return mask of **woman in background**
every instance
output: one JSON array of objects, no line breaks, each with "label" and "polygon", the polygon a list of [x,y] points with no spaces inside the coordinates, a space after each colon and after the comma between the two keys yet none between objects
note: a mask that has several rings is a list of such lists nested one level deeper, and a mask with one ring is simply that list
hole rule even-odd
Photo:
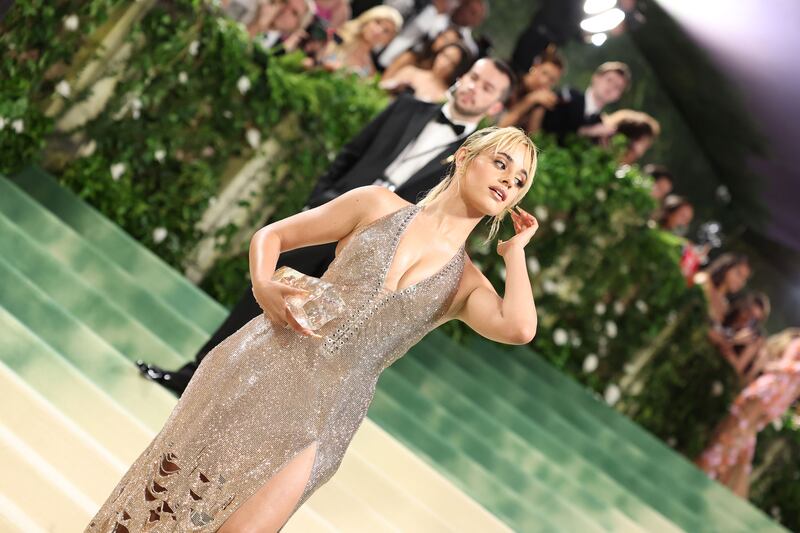
[{"label": "woman in background", "polygon": [[396,35],[403,23],[402,15],[395,9],[388,6],[376,6],[364,12],[357,18],[343,24],[337,33],[341,42],[331,42],[321,56],[320,61],[323,67],[329,70],[345,70],[356,74],[362,77],[369,77],[376,73],[376,68],[372,55],[373,50],[385,47]]},{"label": "woman in background", "polygon": [[405,66],[390,77],[384,75],[380,86],[392,94],[411,93],[416,99],[429,102],[437,102],[444,101],[448,90],[458,78],[468,71],[472,63],[472,55],[466,47],[459,42],[446,45],[437,52],[431,68],[425,69],[410,65]]},{"label": "woman in background", "polygon": [[421,69],[431,69],[434,57],[438,51],[448,44],[457,43],[463,43],[463,39],[457,27],[453,26],[452,25],[440,32],[436,37],[421,44],[418,49],[408,50],[399,55],[385,70],[383,74],[384,78],[388,78],[392,77],[402,68],[408,66],[414,66]]},{"label": "woman in background", "polygon": [[729,487],[735,493],[746,500],[749,489],[749,479],[758,434],[766,425],[784,414],[800,395],[800,329],[790,329],[769,338],[766,349],[769,360],[762,375],[745,388],[736,398],[727,415],[717,427],[707,448],[696,461],[697,465],[712,478]]}]

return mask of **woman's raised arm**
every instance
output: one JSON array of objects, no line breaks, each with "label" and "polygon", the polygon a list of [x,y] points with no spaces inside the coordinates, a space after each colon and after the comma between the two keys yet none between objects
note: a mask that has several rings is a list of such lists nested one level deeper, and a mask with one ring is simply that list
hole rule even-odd
[{"label": "woman's raised arm", "polygon": [[500,297],[487,279],[475,268],[468,273],[468,293],[461,307],[455,317],[464,322],[479,334],[492,340],[509,344],[527,344],[535,337],[537,326],[537,315],[527,268],[524,248],[538,228],[538,223],[534,217],[519,208],[519,213],[511,212],[517,234],[511,240],[498,243],[498,253],[505,259],[506,275],[504,297]]}]

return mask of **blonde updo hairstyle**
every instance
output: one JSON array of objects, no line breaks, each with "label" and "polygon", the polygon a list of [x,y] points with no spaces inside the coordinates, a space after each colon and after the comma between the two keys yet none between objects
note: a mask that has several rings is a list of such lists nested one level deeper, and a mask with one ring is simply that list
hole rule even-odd
[{"label": "blonde updo hairstyle", "polygon": [[447,176],[438,184],[428,192],[424,198],[417,203],[421,206],[429,204],[444,191],[451,186],[458,188],[465,174],[471,163],[478,155],[489,152],[493,155],[499,152],[509,152],[522,144],[526,152],[526,158],[529,162],[526,170],[528,177],[525,184],[518,194],[514,202],[498,215],[491,217],[491,224],[489,234],[484,243],[491,241],[497,236],[503,218],[520,202],[532,185],[537,163],[537,149],[534,143],[521,129],[514,127],[506,127],[502,128],[492,126],[477,131],[468,136],[459,149],[466,151],[463,164],[457,166],[453,155],[451,166]]},{"label": "blonde updo hairstyle", "polygon": [[361,33],[363,27],[369,22],[375,20],[390,20],[395,26],[396,33],[399,33],[403,25],[403,18],[398,10],[390,6],[378,5],[363,12],[359,16],[344,23],[337,32],[342,39],[342,45],[349,45],[353,43]]}]

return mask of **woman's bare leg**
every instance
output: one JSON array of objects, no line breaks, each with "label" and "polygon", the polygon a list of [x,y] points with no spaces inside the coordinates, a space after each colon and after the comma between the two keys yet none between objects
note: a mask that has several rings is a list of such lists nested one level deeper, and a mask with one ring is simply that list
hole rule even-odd
[{"label": "woman's bare leg", "polygon": [[218,531],[218,533],[259,533],[276,532],[284,525],[289,518],[302,494],[311,473],[318,443],[314,442],[304,450],[295,456],[274,475],[254,494],[243,503],[231,514]]}]

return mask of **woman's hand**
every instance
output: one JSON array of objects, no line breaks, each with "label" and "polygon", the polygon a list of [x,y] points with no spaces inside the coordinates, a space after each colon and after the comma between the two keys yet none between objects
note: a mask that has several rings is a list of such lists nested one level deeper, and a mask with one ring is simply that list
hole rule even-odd
[{"label": "woman's hand", "polygon": [[534,216],[517,206],[517,211],[511,210],[510,214],[513,222],[516,235],[507,241],[498,240],[497,253],[504,257],[507,252],[515,247],[524,248],[529,242],[538,229],[539,224]]},{"label": "woman's hand", "polygon": [[257,302],[264,312],[265,316],[276,326],[290,327],[300,334],[317,337],[321,337],[313,331],[300,325],[294,317],[289,309],[286,299],[292,297],[303,297],[308,295],[308,291],[281,283],[273,281],[269,281],[262,284],[257,284],[253,286],[252,291]]}]

